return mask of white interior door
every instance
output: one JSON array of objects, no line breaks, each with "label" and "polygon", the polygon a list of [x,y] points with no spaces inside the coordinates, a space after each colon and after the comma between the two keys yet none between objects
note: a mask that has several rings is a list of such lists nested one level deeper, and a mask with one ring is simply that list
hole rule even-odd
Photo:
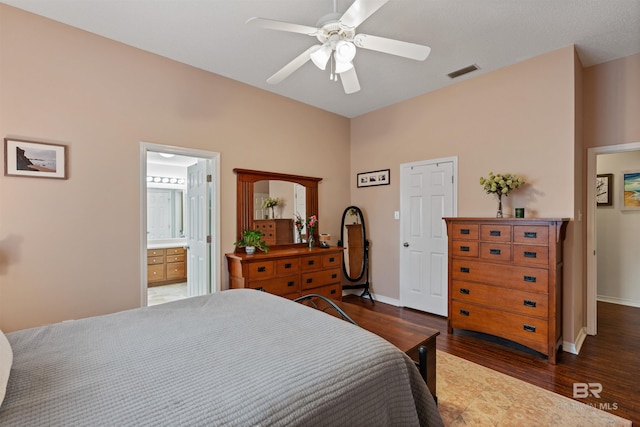
[{"label": "white interior door", "polygon": [[210,183],[207,178],[210,174],[207,160],[200,159],[195,165],[188,167],[187,174],[187,207],[186,211],[187,221],[187,230],[188,254],[187,267],[188,273],[187,286],[188,296],[197,296],[209,293],[210,273],[210,253],[211,237],[209,221],[210,203]]},{"label": "white interior door", "polygon": [[441,218],[454,215],[454,189],[453,178],[455,159],[419,162],[401,165],[401,224],[400,283],[400,301],[403,306],[443,316],[448,315],[448,265],[446,224]]}]

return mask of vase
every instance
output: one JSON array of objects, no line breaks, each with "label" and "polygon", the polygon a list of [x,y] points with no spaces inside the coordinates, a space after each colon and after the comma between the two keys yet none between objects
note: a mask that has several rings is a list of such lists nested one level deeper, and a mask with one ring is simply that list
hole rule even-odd
[{"label": "vase", "polygon": [[502,203],[502,194],[498,193],[498,207],[497,211],[496,218],[503,218]]},{"label": "vase", "polygon": [[245,248],[245,252],[249,255],[251,255],[255,253],[256,249],[254,246],[246,246]]},{"label": "vase", "polygon": [[313,248],[315,244],[315,240],[313,234],[311,234],[313,233],[309,234],[307,241],[308,245],[309,248]]},{"label": "vase", "polygon": [[302,243],[303,241],[302,234],[301,230],[298,230],[298,238],[297,243]]}]

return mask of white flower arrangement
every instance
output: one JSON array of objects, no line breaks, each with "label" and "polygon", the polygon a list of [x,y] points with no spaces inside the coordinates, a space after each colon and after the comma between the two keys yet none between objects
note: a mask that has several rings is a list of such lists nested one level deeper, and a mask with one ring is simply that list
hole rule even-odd
[{"label": "white flower arrangement", "polygon": [[503,174],[495,174],[490,171],[488,178],[480,177],[480,183],[487,194],[495,194],[499,197],[503,196],[508,196],[509,192],[518,188],[525,183],[522,177],[518,177],[514,174],[507,173]]}]

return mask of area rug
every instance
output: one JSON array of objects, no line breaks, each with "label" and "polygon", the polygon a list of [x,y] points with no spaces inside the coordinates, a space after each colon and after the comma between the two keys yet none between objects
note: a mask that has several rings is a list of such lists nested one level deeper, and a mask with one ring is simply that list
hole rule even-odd
[{"label": "area rug", "polygon": [[565,427],[576,426],[632,426],[631,422],[619,417],[498,372],[438,350],[437,355],[437,390],[439,410],[445,426],[561,426]]}]

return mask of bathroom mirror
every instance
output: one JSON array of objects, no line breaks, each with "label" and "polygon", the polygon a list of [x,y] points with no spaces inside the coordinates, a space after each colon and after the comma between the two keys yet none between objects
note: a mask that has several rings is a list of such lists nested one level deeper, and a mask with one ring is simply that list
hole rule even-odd
[{"label": "bathroom mirror", "polygon": [[147,188],[147,239],[150,241],[156,240],[177,239],[185,237],[184,220],[184,191],[179,189]]},{"label": "bathroom mirror", "polygon": [[367,296],[373,301],[369,288],[369,242],[366,235],[366,230],[363,213],[357,206],[348,206],[343,213],[341,225],[341,236],[338,245],[344,246],[343,265],[343,273],[347,283],[343,285],[343,289],[363,289],[361,297]]},{"label": "bathroom mirror", "polygon": [[[242,169],[233,169],[237,176],[237,239],[239,240],[243,230],[267,227],[271,223],[284,223],[279,225],[292,233],[284,233],[278,232],[278,237],[268,244],[270,249],[293,247],[302,245],[298,240],[294,227],[295,214],[299,213],[305,221],[308,216],[318,214],[318,184],[323,178],[310,177],[277,173]],[[262,203],[266,197],[282,199],[274,209],[268,208],[263,208]],[[282,239],[283,234],[287,241]]]}]

